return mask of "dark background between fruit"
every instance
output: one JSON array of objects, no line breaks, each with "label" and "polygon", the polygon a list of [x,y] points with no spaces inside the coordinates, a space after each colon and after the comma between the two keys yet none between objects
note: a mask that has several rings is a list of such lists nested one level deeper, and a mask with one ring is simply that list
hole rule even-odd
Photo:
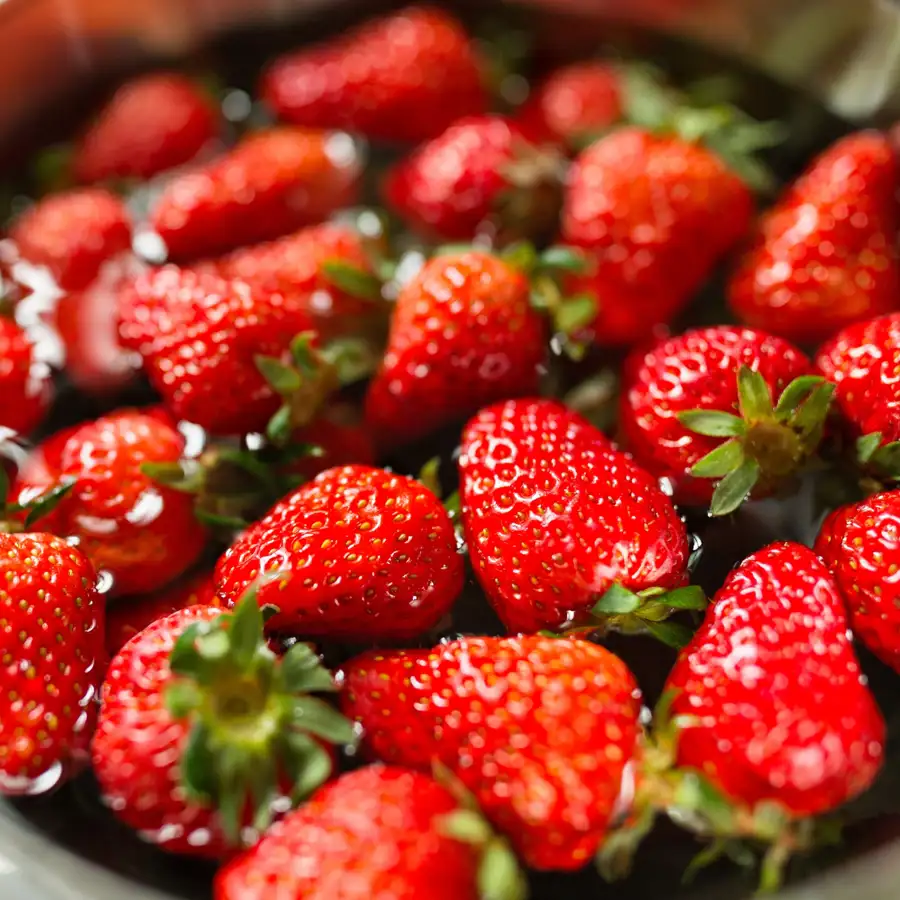
[{"label": "dark background between fruit", "polygon": [[[791,137],[768,160],[785,180],[797,172],[807,157],[847,128],[805,97],[787,91],[751,72],[736,72],[730,63],[673,41],[547,11],[498,20],[501,26],[539,35],[529,71],[539,72],[558,62],[594,54],[601,48],[617,55],[648,58],[664,66],[677,79],[732,71],[742,79],[742,105],[759,116],[781,118],[791,125]],[[158,852],[116,821],[98,802],[95,782],[87,772],[50,796],[16,802],[17,811],[50,839],[95,862],[183,899],[202,900],[210,895],[212,866]],[[698,845],[671,825],[662,821],[637,857],[633,875],[625,882],[607,887],[590,868],[572,876],[532,875],[532,900],[641,900],[652,897],[670,900],[738,900],[752,893],[752,878],[722,864],[701,873],[691,885],[681,885],[681,874]],[[734,565],[753,551],[778,538],[811,542],[817,521],[808,483],[797,496],[750,505],[725,521],[710,521],[702,511],[688,514],[688,525],[703,549],[694,576],[711,595]],[[363,2],[342,5],[340,18],[332,11],[293,29],[243,31],[223,38],[185,66],[189,72],[214,72],[221,84],[252,90],[260,65],[274,53],[340,30],[362,13],[392,4]],[[790,872],[793,880],[900,836],[900,774],[896,760],[891,757],[875,787],[845,810],[845,843],[795,864]],[[633,667],[649,704],[654,702],[674,658],[671,650],[643,638],[611,639],[608,644]],[[142,387],[103,401],[74,395],[62,386],[48,432],[124,404],[147,402],[151,395]],[[35,123],[34,135],[58,141],[87,114],[108,85],[98,80]],[[861,649],[862,662],[890,726],[889,751],[900,739],[900,679]],[[499,625],[471,576],[448,629],[437,636],[470,632],[499,633]],[[449,489],[453,487],[452,457],[460,430],[455,427],[387,462],[401,472],[416,473],[424,461],[439,453]],[[725,322],[721,286],[713,280],[696,302],[684,324]],[[617,361],[595,355],[576,367],[561,366],[563,382],[573,384]],[[475,28],[484,9],[474,0],[459,7]],[[326,648],[330,662],[341,661],[348,648]],[[391,151],[373,148],[375,162],[391,159]],[[18,183],[28,190],[27,176]]]}]

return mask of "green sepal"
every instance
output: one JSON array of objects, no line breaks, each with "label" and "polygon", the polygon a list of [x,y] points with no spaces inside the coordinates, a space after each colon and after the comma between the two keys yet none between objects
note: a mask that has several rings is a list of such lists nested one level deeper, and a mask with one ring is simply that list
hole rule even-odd
[{"label": "green sepal", "polygon": [[291,647],[281,660],[280,671],[281,684],[286,692],[292,694],[303,693],[332,692],[337,690],[337,686],[331,673],[323,667],[318,656],[307,644],[297,643]]},{"label": "green sepal", "polygon": [[511,243],[501,251],[500,256],[503,262],[527,276],[531,276],[538,265],[540,259],[537,250],[531,242],[522,240]]},{"label": "green sepal", "polygon": [[477,877],[477,884],[480,900],[526,900],[528,893],[527,882],[514,854],[506,841],[496,838],[484,848],[480,862]]},{"label": "green sepal", "polygon": [[585,274],[589,268],[589,262],[583,251],[566,245],[553,245],[544,250],[538,258],[538,266],[545,271],[553,271],[576,275]]},{"label": "green sepal", "polygon": [[874,456],[881,446],[883,438],[882,433],[876,432],[859,437],[856,442],[856,452],[857,460],[862,466],[870,463]]},{"label": "green sepal", "polygon": [[302,384],[300,372],[295,368],[274,357],[259,354],[254,357],[255,365],[263,377],[276,393],[282,396],[287,396],[299,390]]},{"label": "green sepal", "polygon": [[334,708],[320,699],[308,696],[302,696],[292,701],[290,707],[291,720],[296,726],[309,733],[325,739],[331,743],[341,745],[352,744],[356,739],[356,732],[351,722]]},{"label": "green sepal", "polygon": [[696,409],[678,413],[676,417],[680,423],[690,431],[706,436],[715,437],[730,437],[743,435],[746,431],[746,425],[743,419],[735,415],[717,410]]},{"label": "green sepal", "polygon": [[709,511],[711,516],[721,516],[729,514],[739,508],[757,483],[761,473],[759,464],[754,459],[745,459],[738,467],[723,477],[714,490]]},{"label": "green sepal", "polygon": [[287,747],[284,756],[285,767],[292,783],[292,799],[295,804],[304,801],[329,778],[333,769],[332,759],[329,753],[319,742],[305,734],[295,732],[287,735],[285,739]]},{"label": "green sepal", "polygon": [[554,311],[554,323],[557,331],[566,335],[573,335],[589,326],[596,320],[599,310],[599,306],[596,298],[589,294],[580,294],[569,297],[564,297]]},{"label": "green sepal", "polygon": [[42,518],[50,514],[74,487],[77,479],[70,478],[63,480],[57,485],[25,504],[13,506],[9,509],[27,511],[24,523],[25,528],[29,529]]},{"label": "green sepal", "polygon": [[439,499],[442,495],[440,479],[440,468],[441,462],[440,457],[431,457],[421,468],[418,475],[418,481],[422,484]]},{"label": "green sepal", "polygon": [[615,582],[607,590],[591,610],[591,614],[595,616],[628,615],[635,613],[641,606],[641,598],[635,593]]},{"label": "green sepal", "polygon": [[345,293],[355,298],[372,302],[378,302],[382,300],[382,284],[378,277],[362,268],[353,265],[343,260],[334,259],[323,261],[320,269],[325,279],[331,284]]},{"label": "green sepal", "polygon": [[273,415],[269,421],[266,428],[266,436],[275,446],[284,446],[289,440],[293,430],[292,415],[292,411],[289,405],[283,404]]},{"label": "green sepal", "polygon": [[256,585],[251,585],[244,594],[231,616],[228,632],[221,631],[216,633],[225,637],[225,652],[230,652],[237,668],[241,670],[249,670],[259,650],[266,647],[260,640],[264,625],[262,612],[257,601],[258,589]]},{"label": "green sepal", "polygon": [[493,836],[493,831],[481,814],[477,810],[461,808],[441,818],[439,829],[442,834],[468,844],[479,846],[486,844]]},{"label": "green sepal", "polygon": [[809,375],[796,377],[784,390],[779,398],[775,408],[775,415],[779,418],[786,418],[798,409],[802,401],[808,397],[813,390],[823,383],[824,379],[820,376]]},{"label": "green sepal", "polygon": [[803,442],[818,444],[821,439],[827,415],[836,388],[834,384],[823,380],[820,384],[813,389],[805,401],[796,410],[788,420],[788,424],[799,433]]},{"label": "green sepal", "polygon": [[702,588],[697,585],[690,585],[671,590],[662,595],[661,600],[666,606],[672,609],[687,610],[702,610],[707,607],[708,601]]},{"label": "green sepal", "polygon": [[626,825],[616,829],[608,834],[595,857],[595,864],[598,872],[605,881],[610,883],[624,879],[631,871],[634,856],[640,844],[653,828],[657,811],[651,806],[645,806],[633,820]]},{"label": "green sepal", "polygon": [[171,716],[176,719],[186,718],[200,707],[202,699],[202,695],[195,683],[186,679],[176,679],[166,686],[164,697],[164,703]]},{"label": "green sepal", "polygon": [[461,518],[461,496],[458,490],[453,492],[444,499],[444,506],[451,519],[455,522],[459,522]]},{"label": "green sepal", "polygon": [[743,444],[738,439],[732,439],[722,444],[695,463],[689,471],[692,476],[698,478],[711,478],[722,477],[739,468],[745,459]]},{"label": "green sepal", "polygon": [[665,621],[646,621],[645,626],[652,636],[669,647],[680,650],[688,644],[693,637],[693,631],[685,625],[667,620]]},{"label": "green sepal", "polygon": [[236,531],[245,529],[249,523],[245,519],[234,516],[221,515],[202,508],[198,508],[194,510],[196,518],[203,524],[212,528],[219,528],[227,530]]},{"label": "green sepal", "polygon": [[210,803],[216,794],[214,774],[214,757],[211,751],[209,729],[199,721],[191,728],[182,754],[180,766],[181,782],[191,798],[202,803]]},{"label": "green sepal", "polygon": [[364,338],[349,335],[331,340],[321,351],[321,358],[333,369],[338,383],[345,386],[358,382],[372,375],[380,364],[380,356],[370,341]]},{"label": "green sepal", "polygon": [[768,385],[760,373],[751,369],[747,365],[742,365],[739,370],[737,378],[738,384],[738,401],[742,418],[748,423],[773,418],[774,412],[771,393]]}]

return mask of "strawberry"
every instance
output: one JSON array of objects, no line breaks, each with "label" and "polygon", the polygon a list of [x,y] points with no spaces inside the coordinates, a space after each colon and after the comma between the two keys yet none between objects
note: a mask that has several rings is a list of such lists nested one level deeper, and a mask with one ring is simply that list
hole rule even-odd
[{"label": "strawberry", "polygon": [[751,244],[731,278],[728,291],[730,307],[741,320],[800,342],[819,341],[851,323],[898,309],[900,286],[896,245],[898,224],[895,194],[897,183],[897,164],[888,137],[876,132],[862,132],[843,138],[814,160],[803,174],[761,218]]},{"label": "strawberry", "polygon": [[589,146],[576,159],[568,179],[562,219],[562,242],[588,250],[593,264],[588,274],[573,277],[567,292],[594,296],[599,307],[590,329],[595,341],[602,345],[631,345],[648,336],[656,325],[669,322],[682,311],[719,261],[749,229],[754,201],[747,185],[725,165],[721,158],[704,147],[675,136],[659,136],[633,127],[619,129]]},{"label": "strawberry", "polygon": [[271,109],[283,120],[307,127],[344,129],[373,139],[417,143],[437,136],[458,118],[483,112],[488,102],[480,71],[481,62],[462,25],[446,12],[430,6],[412,6],[392,14],[375,19],[337,39],[283,56],[270,65],[262,79],[260,94]]},{"label": "strawberry", "polygon": [[535,869],[580,869],[601,843],[620,792],[623,772],[633,753],[637,739],[640,692],[625,663],[600,646],[581,640],[525,636],[514,638],[467,637],[426,650],[371,652],[349,662],[343,674],[342,709],[362,725],[365,751],[392,764],[427,770],[435,761],[450,770],[472,794],[487,819],[509,839],[524,862]]},{"label": "strawberry", "polygon": [[404,900],[479,900],[522,900],[526,889],[503,842],[495,839],[478,816],[460,808],[450,791],[426,775],[397,767],[374,765],[346,774],[318,791],[308,804],[276,823],[258,844],[224,867],[215,877],[214,900],[265,900],[279,896],[309,900],[348,900],[352,897],[370,896]]},{"label": "strawberry", "polygon": [[759,498],[789,478],[818,447],[833,387],[812,374],[810,359],[792,344],[764,332],[735,325],[696,329],[656,343],[631,368],[631,379],[622,395],[619,423],[625,441],[638,462],[655,475],[670,479],[681,503],[710,504],[713,516],[731,512],[750,494]]},{"label": "strawberry", "polygon": [[[258,601],[276,606],[279,612],[266,623],[271,631],[364,642],[410,640],[433,628],[451,607],[463,584],[463,563],[457,549],[453,525],[438,499],[420,483],[407,477],[364,466],[354,465],[327,470],[283,499],[266,516],[246,531],[220,559],[216,568],[216,592],[226,600],[234,600],[261,574],[272,574],[274,579],[260,588]],[[278,573],[294,574],[286,583]]]},{"label": "strawberry", "polygon": [[530,307],[530,283],[525,274],[499,257],[483,251],[465,250],[435,256],[400,292],[393,317],[387,349],[381,366],[370,385],[366,403],[366,421],[381,443],[409,442],[472,412],[487,403],[508,397],[536,393],[540,368],[545,356],[545,327],[539,314]]},{"label": "strawberry", "polygon": [[300,476],[305,480],[311,480],[326,469],[355,464],[370,466],[375,464],[376,450],[370,434],[364,425],[354,420],[351,408],[347,405],[331,404],[313,422],[293,434],[288,445],[309,447],[314,451],[291,461],[283,468],[286,473]]},{"label": "strawberry", "polygon": [[621,78],[618,69],[610,63],[601,61],[583,61],[559,68],[550,74],[532,93],[517,114],[517,122],[531,140],[540,143],[555,143],[576,148],[587,139],[603,132],[618,121],[624,111]]},{"label": "strawberry", "polygon": [[131,639],[111,661],[102,690],[100,714],[91,749],[93,766],[103,800],[119,819],[167,851],[214,858],[238,844],[248,827],[265,828],[276,809],[289,808],[282,803],[284,790],[296,792],[295,799],[318,787],[331,772],[331,756],[314,738],[348,743],[354,735],[348,723],[332,708],[308,692],[335,690],[332,678],[307,645],[297,643],[284,658],[275,657],[262,638],[262,615],[252,591],[231,614],[210,606],[191,606],[158,620]]},{"label": "strawberry", "polygon": [[188,162],[215,140],[218,132],[217,114],[211,102],[191,80],[173,72],[158,72],[134,78],[118,88],[91,125],[76,143],[72,164],[74,177],[83,184],[114,179],[133,179],[146,180],[159,173]]},{"label": "strawberry", "polygon": [[657,621],[668,611],[664,591],[684,585],[689,551],[686,531],[671,502],[651,477],[614,449],[601,432],[553,400],[513,400],[484,409],[468,423],[463,433],[459,465],[462,520],[474,572],[508,631],[530,632],[582,621],[592,612],[647,615],[646,626],[665,638],[674,625]]},{"label": "strawberry", "polygon": [[32,264],[47,267],[63,291],[79,291],[92,283],[106,260],[131,249],[131,225],[129,215],[122,201],[112,193],[100,188],[82,188],[49,195],[28,208],[11,226],[10,237],[16,244],[21,258]]},{"label": "strawberry", "polygon": [[96,590],[96,573],[84,553],[60,539],[45,533],[11,534],[0,532],[0,568],[3,590],[0,600],[0,660],[4,687],[0,697],[0,794],[27,794],[48,791],[65,778],[87,749],[94,717],[94,703],[103,651],[103,604]]},{"label": "strawberry", "polygon": [[816,541],[815,550],[831,572],[845,600],[853,633],[877,656],[900,673],[900,594],[896,586],[896,573],[900,568],[898,552],[900,530],[900,491],[887,491],[833,511],[823,524]]},{"label": "strawberry", "polygon": [[815,838],[813,823],[807,817],[829,812],[869,787],[883,762],[885,727],[852,648],[843,603],[834,580],[811,549],[788,542],[771,545],[749,556],[728,578],[709,607],[703,625],[679,657],[666,683],[663,721],[657,721],[657,747],[644,758],[663,769],[661,777],[639,778],[635,807],[640,827],[647,830],[647,805],[662,804],[681,823],[693,823],[702,832],[724,841],[750,837],[773,845],[763,867],[763,888],[773,889],[789,852],[809,846]]},{"label": "strawberry", "polygon": [[26,332],[12,319],[0,315],[0,394],[2,401],[0,408],[0,425],[26,436],[41,422],[51,402],[52,390],[49,368],[35,358],[34,348]]},{"label": "strawberry", "polygon": [[112,575],[115,594],[150,592],[179,576],[197,559],[205,544],[205,531],[193,514],[193,501],[188,495],[159,486],[141,471],[145,463],[178,460],[184,450],[184,439],[175,427],[156,415],[138,410],[123,409],[82,425],[56,433],[37,446],[19,470],[11,495],[17,503],[27,503],[53,487],[69,490],[42,522],[42,527],[58,535],[75,539],[96,568]]},{"label": "strawberry", "polygon": [[448,240],[469,240],[480,232],[499,233],[500,239],[543,234],[555,225],[559,204],[558,196],[562,173],[561,159],[554,149],[533,146],[516,123],[499,115],[462,118],[441,134],[418,148],[389,173],[384,192],[387,205],[412,228],[427,237]]},{"label": "strawberry", "polygon": [[359,161],[353,142],[343,134],[283,127],[251,135],[217,159],[189,173],[177,177],[162,191],[149,220],[164,242],[171,260],[182,260],[221,253],[246,244],[269,240],[321,220],[355,200]]}]

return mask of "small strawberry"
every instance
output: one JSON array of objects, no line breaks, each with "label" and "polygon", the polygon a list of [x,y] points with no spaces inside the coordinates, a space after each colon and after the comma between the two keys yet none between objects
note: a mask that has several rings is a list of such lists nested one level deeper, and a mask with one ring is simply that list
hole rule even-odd
[{"label": "small strawberry", "polygon": [[355,200],[360,159],[350,138],[342,134],[282,127],[251,135],[221,157],[194,171],[177,177],[164,190],[151,214],[150,223],[165,243],[170,259],[178,260],[214,255],[243,245],[269,240],[322,220]]},{"label": "small strawberry", "polygon": [[[662,638],[674,639],[673,624],[657,621],[670,612],[664,592],[685,584],[689,548],[685,528],[668,497],[659,490],[654,479],[612,448],[607,438],[579,416],[552,400],[515,400],[484,409],[464,428],[459,463],[462,520],[473,568],[490,601],[509,631],[531,632],[583,621],[592,612],[601,615],[635,613],[648,628]],[[702,603],[702,595],[672,593],[673,605]]]},{"label": "small strawberry", "polygon": [[430,6],[411,6],[390,15],[378,18],[334,40],[284,56],[270,65],[262,79],[260,95],[281,119],[307,127],[344,129],[373,139],[416,143],[434,138],[458,118],[486,111],[488,97],[482,81],[478,56],[462,25],[446,12]]},{"label": "small strawberry", "polygon": [[582,640],[525,636],[516,638],[467,638],[439,645],[435,649],[368,653],[349,662],[343,674],[342,709],[363,726],[364,747],[369,754],[394,764],[429,770],[435,762],[450,770],[472,794],[487,819],[508,838],[527,866],[544,870],[581,868],[601,843],[619,796],[623,772],[635,749],[641,700],[637,685],[623,662],[602,647]]},{"label": "small strawberry", "polygon": [[629,345],[646,338],[659,323],[668,323],[684,309],[718,262],[749,229],[753,206],[752,194],[746,184],[714,153],[699,144],[671,135],[659,136],[638,128],[622,128],[590,145],[576,159],[567,183],[562,222],[562,242],[584,249],[593,258],[589,273],[574,277],[566,289],[573,294],[587,294],[596,298],[598,310],[589,331],[600,345]]},{"label": "small strawberry", "polygon": [[93,766],[103,800],[116,816],[148,840],[171,852],[214,858],[239,844],[248,827],[264,830],[276,809],[285,810],[284,793],[291,793],[294,802],[320,785],[331,773],[332,759],[316,738],[349,743],[354,737],[349,724],[333,708],[308,693],[335,690],[333,679],[308,646],[298,643],[280,660],[267,647],[262,637],[263,618],[252,591],[231,614],[211,606],[191,606],[158,620],[130,640],[111,662],[102,688],[100,716],[91,747]]},{"label": "small strawberry", "polygon": [[122,201],[112,193],[100,188],[83,188],[49,195],[28,208],[11,226],[10,237],[16,244],[21,258],[34,265],[46,266],[64,291],[78,291],[92,284],[106,260],[131,249],[131,225],[128,213]]},{"label": "small strawberry", "polygon": [[446,240],[469,240],[481,232],[498,233],[501,239],[542,235],[554,226],[559,208],[559,194],[563,171],[560,157],[554,149],[534,147],[514,121],[498,116],[467,117],[455,122],[445,132],[419,147],[389,173],[385,186],[387,205],[411,227],[425,236]]},{"label": "small strawberry", "polygon": [[900,673],[900,591],[897,586],[896,574],[900,569],[900,491],[887,491],[833,511],[823,524],[815,544],[815,551],[830,570],[845,599],[853,632],[875,655]]},{"label": "small strawberry", "polygon": [[11,318],[0,316],[0,398],[0,425],[26,436],[43,420],[52,399],[52,386],[48,367],[36,359],[32,343],[25,331]]},{"label": "small strawberry", "polygon": [[[279,611],[267,624],[272,631],[361,642],[412,640],[435,626],[448,611],[463,586],[463,565],[450,518],[436,497],[416,480],[357,464],[328,470],[278,503],[263,519],[251,526],[219,560],[216,570],[216,591],[224,600],[235,600],[258,576],[272,573],[274,580],[260,587],[259,601],[277,606]],[[294,574],[287,582],[281,580],[280,573]]]},{"label": "small strawberry", "polygon": [[218,131],[217,114],[210,100],[190,79],[173,72],[160,72],[134,78],[118,88],[94,121],[77,142],[72,163],[74,177],[83,184],[114,179],[133,179],[146,180],[159,173],[186,163],[195,157],[216,138]]},{"label": "small strawberry", "polygon": [[584,61],[565,66],[552,72],[533,92],[517,114],[517,122],[531,140],[540,143],[553,143],[576,148],[588,138],[594,137],[616,123],[623,114],[623,102],[621,76],[615,65],[601,61]]},{"label": "small strawberry", "polygon": [[163,487],[142,472],[143,464],[178,460],[184,451],[184,439],[175,427],[156,415],[137,410],[119,410],[96,420],[54,434],[37,447],[20,468],[11,493],[16,503],[28,503],[54,487],[69,487],[68,491],[42,521],[42,527],[53,533],[78,540],[78,544],[97,569],[110,573],[116,595],[153,591],[180,575],[197,559],[205,544],[206,532],[194,516],[192,497]]},{"label": "small strawberry", "polygon": [[318,791],[306,805],[275,824],[259,843],[219,871],[214,884],[214,900],[273,900],[277,896],[315,900],[344,900],[365,896],[405,900],[524,900],[526,887],[506,846],[475,813],[460,808],[451,792],[426,775],[397,767],[374,765],[346,774]]},{"label": "small strawberry", "polygon": [[628,447],[638,462],[655,475],[671,479],[680,502],[710,505],[712,515],[723,515],[736,509],[748,495],[763,496],[791,476],[818,447],[834,386],[813,375],[810,360],[794,345],[764,332],[737,326],[721,326],[691,330],[680,336],[666,338],[645,352],[640,363],[631,367],[631,379],[622,395],[619,424]]},{"label": "small strawberry", "polygon": [[87,749],[93,722],[103,649],[103,603],[96,590],[96,573],[84,553],[60,539],[45,533],[9,534],[0,532],[0,578],[4,587],[0,599],[0,661],[3,689],[0,693],[0,794],[43,793],[64,779]]},{"label": "small strawberry", "polygon": [[900,293],[897,253],[898,219],[895,197],[898,174],[894,153],[888,137],[876,132],[862,132],[843,138],[812,162],[800,179],[790,186],[775,206],[762,216],[751,246],[734,273],[729,286],[729,302],[734,313],[745,322],[798,341],[819,341],[851,323],[898,309]]},{"label": "small strawberry", "polygon": [[382,366],[371,382],[366,402],[366,420],[378,440],[386,444],[413,440],[471,413],[488,402],[537,392],[540,367],[545,357],[545,327],[540,315],[531,307],[530,282],[524,273],[502,259],[485,251],[465,250],[436,256],[400,291]]},{"label": "small strawberry", "polygon": [[[663,806],[680,822],[720,841],[725,852],[733,839],[759,840],[772,845],[763,868],[762,885],[770,890],[778,884],[781,869],[790,852],[810,846],[815,841],[815,823],[807,818],[832,811],[870,786],[883,761],[885,726],[853,651],[843,604],[833,577],[811,550],[798,544],[777,543],[749,556],[729,577],[709,607],[704,624],[676,661],[665,688],[667,711],[657,726],[657,745],[644,755],[652,770],[637,781],[635,824],[646,833],[654,805]],[[622,841],[613,837],[607,850],[621,852]]]}]

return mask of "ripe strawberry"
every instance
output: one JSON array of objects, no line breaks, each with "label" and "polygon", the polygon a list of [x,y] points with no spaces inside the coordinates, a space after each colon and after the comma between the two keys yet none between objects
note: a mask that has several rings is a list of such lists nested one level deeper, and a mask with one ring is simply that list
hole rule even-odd
[{"label": "ripe strawberry", "polygon": [[160,72],[134,78],[118,88],[91,125],[77,142],[72,163],[74,177],[83,184],[112,179],[148,179],[157,174],[188,162],[215,139],[218,131],[217,114],[210,100],[190,79],[173,72]]},{"label": "ripe strawberry", "polygon": [[[577,415],[551,400],[516,400],[483,409],[464,429],[459,463],[462,521],[474,570],[492,605],[510,632],[532,632],[584,620],[592,612],[638,613],[652,620],[646,626],[664,636],[671,624],[654,621],[668,612],[663,591],[684,585],[689,551],[685,528],[671,503],[649,475],[613,449],[606,437]],[[619,608],[623,588],[631,609]],[[644,610],[639,592],[647,592],[650,605]],[[620,589],[605,597],[612,587]]]},{"label": "ripe strawberry", "polygon": [[405,285],[398,298],[383,364],[371,383],[366,402],[366,421],[383,444],[413,440],[472,412],[487,403],[512,396],[537,392],[539,368],[545,357],[545,327],[539,314],[530,307],[530,284],[526,275],[497,256],[479,250],[442,254],[429,261],[414,279]]},{"label": "ripe strawberry", "polygon": [[0,533],[0,576],[4,588],[0,600],[0,662],[4,687],[0,695],[0,794],[40,793],[51,789],[70,773],[73,764],[87,749],[94,717],[94,702],[103,651],[103,604],[96,590],[96,573],[84,553],[60,539],[45,533],[15,534]]},{"label": "ripe strawberry", "polygon": [[215,858],[240,841],[245,827],[265,828],[286,790],[296,790],[298,798],[319,786],[331,774],[331,756],[314,738],[343,742],[352,741],[352,728],[335,710],[307,692],[335,690],[332,678],[306,644],[296,644],[282,660],[276,657],[262,641],[262,616],[252,592],[231,614],[209,606],[191,606],[158,620],[130,640],[112,660],[102,690],[100,715],[92,746],[92,761],[102,798],[118,818],[152,842],[169,851]]},{"label": "ripe strawberry", "polygon": [[900,491],[889,491],[874,495],[858,503],[848,505],[832,512],[823,524],[815,545],[815,551],[830,570],[846,602],[853,632],[874,654],[900,672],[900,595],[896,583],[896,573],[900,568],[898,552],[900,530]]},{"label": "ripe strawberry", "polygon": [[[389,897],[393,900],[474,900],[487,896],[501,900],[522,900],[525,889],[506,848],[474,814],[460,808],[450,791],[425,775],[397,767],[374,765],[346,774],[318,791],[308,804],[274,825],[258,844],[224,867],[215,877],[214,900],[266,900],[277,895],[308,900],[349,900],[354,896]],[[488,896],[478,888],[489,883],[492,891]]]},{"label": "ripe strawberry", "polygon": [[590,329],[596,342],[602,345],[630,345],[647,337],[658,324],[670,322],[689,302],[719,260],[740,240],[750,226],[754,200],[748,187],[718,156],[700,145],[672,136],[658,136],[637,128],[622,128],[590,145],[577,158],[569,176],[562,219],[562,241],[589,251],[593,262],[590,273],[573,278],[567,292],[594,296],[599,308]]},{"label": "ripe strawberry", "polygon": [[54,487],[71,486],[68,492],[42,521],[42,527],[57,535],[73,538],[98,570],[107,571],[113,578],[113,590],[117,595],[152,591],[179,576],[197,559],[205,543],[205,531],[194,516],[191,496],[158,485],[142,472],[143,464],[178,460],[184,451],[184,439],[175,428],[156,415],[138,410],[124,409],[55,434],[38,446],[20,468],[11,492],[15,502],[26,503]]},{"label": "ripe strawberry", "polygon": [[[261,574],[271,573],[275,579],[259,588],[259,603],[271,603],[279,610],[266,624],[273,631],[362,642],[410,640],[433,628],[448,611],[462,587],[463,567],[450,518],[435,496],[414,479],[355,464],[325,471],[310,483],[295,490],[241,536],[221,558],[216,566],[216,591],[224,600],[234,600]],[[281,579],[280,572],[294,575],[286,582]]]},{"label": "ripe strawberry", "polygon": [[21,258],[32,264],[46,266],[64,292],[84,289],[94,281],[105,261],[131,248],[131,226],[128,213],[122,201],[112,193],[100,188],[82,188],[50,195],[34,204],[14,222],[10,230],[10,236],[17,246]]},{"label": "ripe strawberry", "polygon": [[752,492],[758,498],[792,475],[818,446],[833,387],[813,375],[809,359],[794,345],[764,332],[737,326],[723,326],[691,330],[680,336],[664,339],[644,353],[641,362],[631,367],[631,379],[622,395],[619,424],[628,447],[639,463],[656,476],[669,478],[681,503],[710,504],[713,516],[732,512]]},{"label": "ripe strawberry", "polygon": [[631,760],[637,739],[640,692],[625,664],[603,648],[583,640],[525,636],[516,638],[465,638],[424,650],[367,653],[350,662],[343,674],[342,709],[363,726],[366,752],[388,762],[427,770],[436,760],[456,776],[472,794],[487,819],[509,839],[525,863],[533,868],[570,870],[582,867],[602,840],[619,795],[624,767]]},{"label": "ripe strawberry", "polygon": [[854,322],[897,309],[900,302],[897,251],[898,216],[894,197],[898,180],[896,161],[888,137],[876,132],[861,132],[841,139],[812,162],[800,179],[787,189],[777,204],[762,216],[752,243],[733,275],[729,287],[729,302],[734,313],[743,321],[799,341],[817,341]]},{"label": "ripe strawberry", "polygon": [[35,359],[34,348],[26,332],[19,327],[13,319],[0,316],[0,397],[0,425],[26,436],[40,423],[48,409],[52,396],[52,388],[49,370],[46,365]]},{"label": "ripe strawberry", "polygon": [[390,172],[385,185],[385,198],[388,206],[411,227],[427,237],[448,240],[468,240],[480,232],[499,233],[502,239],[543,234],[554,226],[559,208],[559,190],[562,177],[561,159],[555,150],[533,146],[516,123],[498,115],[462,118],[441,134],[417,149]]},{"label": "ripe strawberry", "polygon": [[410,6],[396,13],[376,19],[338,38],[279,58],[264,73],[259,94],[281,119],[306,127],[346,129],[376,140],[419,142],[435,137],[458,118],[483,112],[487,106],[487,95],[480,72],[480,61],[461,24],[445,12],[430,6]]},{"label": "ripe strawberry", "polygon": [[531,140],[540,143],[556,143],[576,148],[586,139],[601,133],[617,122],[623,114],[623,103],[621,77],[617,68],[608,62],[596,61],[583,61],[554,70],[533,92],[517,114],[517,121]]},{"label": "ripe strawberry", "polygon": [[282,127],[252,135],[222,156],[195,171],[176,177],[164,190],[151,215],[152,226],[165,243],[171,260],[182,260],[218,254],[243,245],[273,239],[301,227],[321,221],[336,210],[354,202],[360,163],[353,142],[343,134]]}]

